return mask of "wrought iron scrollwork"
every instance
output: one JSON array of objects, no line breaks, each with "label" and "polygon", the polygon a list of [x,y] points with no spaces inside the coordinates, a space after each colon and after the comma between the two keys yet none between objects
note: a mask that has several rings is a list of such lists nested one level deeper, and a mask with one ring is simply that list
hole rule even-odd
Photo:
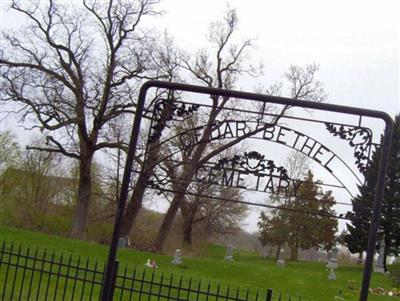
[{"label": "wrought iron scrollwork", "polygon": [[191,115],[199,109],[199,105],[194,104],[190,105],[183,103],[177,103],[173,100],[169,99],[161,99],[154,105],[153,123],[149,137],[149,144],[154,142],[161,137],[163,131],[167,126],[167,122],[172,120],[174,117],[183,118],[187,117]]},{"label": "wrought iron scrollwork", "polygon": [[265,159],[265,155],[263,155],[256,151],[249,152],[245,152],[244,155],[234,155],[233,157],[220,159],[217,163],[214,169],[219,169],[221,170],[229,168],[232,169],[240,169],[246,172],[252,173],[263,172],[269,172],[269,174],[278,173],[279,177],[283,180],[289,179],[287,171],[284,167],[280,166],[276,166],[273,160],[269,160]]},{"label": "wrought iron scrollwork", "polygon": [[337,125],[329,123],[325,123],[327,130],[335,136],[337,136],[342,139],[349,141],[349,145],[354,148],[354,156],[356,159],[355,163],[360,172],[364,173],[366,170],[370,162],[370,153],[372,142],[372,133],[370,129],[362,127],[356,127],[340,125]]}]

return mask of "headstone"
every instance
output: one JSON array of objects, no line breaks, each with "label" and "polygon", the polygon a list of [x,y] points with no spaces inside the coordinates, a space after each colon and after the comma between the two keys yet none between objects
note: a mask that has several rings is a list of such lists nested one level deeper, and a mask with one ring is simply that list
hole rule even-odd
[{"label": "headstone", "polygon": [[233,247],[230,245],[228,245],[226,251],[226,257],[225,255],[224,260],[231,261],[235,260],[233,258]]},{"label": "headstone", "polygon": [[173,260],[171,262],[172,264],[179,265],[183,263],[182,258],[182,253],[180,249],[176,249]]},{"label": "headstone", "polygon": [[328,276],[328,280],[336,280],[336,275],[334,271],[334,269],[330,269],[329,275]]},{"label": "headstone", "polygon": [[285,266],[285,254],[284,249],[280,249],[279,252],[277,263],[277,266],[283,266],[281,267]]},{"label": "headstone", "polygon": [[333,269],[333,270],[338,268],[337,257],[338,250],[335,248],[328,253],[328,261],[326,267],[331,270]]},{"label": "headstone", "polygon": [[130,246],[130,242],[128,237],[120,237],[118,241],[118,248],[126,248]]},{"label": "headstone", "polygon": [[385,273],[384,266],[384,261],[385,243],[383,239],[380,244],[380,248],[378,258],[376,264],[374,268],[374,272],[377,273]]},{"label": "headstone", "polygon": [[362,253],[360,253],[358,258],[357,259],[357,264],[361,264],[359,265],[363,264],[363,258]]}]

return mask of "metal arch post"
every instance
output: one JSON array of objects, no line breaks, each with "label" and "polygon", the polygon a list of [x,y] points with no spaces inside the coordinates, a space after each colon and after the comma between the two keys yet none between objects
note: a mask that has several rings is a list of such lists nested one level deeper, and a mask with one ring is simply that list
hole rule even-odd
[{"label": "metal arch post", "polygon": [[385,181],[387,169],[389,161],[390,152],[393,127],[393,121],[390,119],[385,119],[386,124],[383,145],[381,149],[381,154],[379,164],[378,174],[375,197],[374,202],[372,219],[369,232],[367,251],[360,295],[360,301],[366,301],[368,297],[370,281],[372,272],[372,268],[376,244],[381,211],[385,185]]},{"label": "metal arch post", "polygon": [[131,133],[128,152],[121,187],[116,214],[114,222],[113,231],[104,278],[102,286],[101,297],[101,301],[108,301],[113,299],[113,292],[114,278],[117,272],[116,269],[117,266],[116,259],[118,244],[124,211],[128,195],[128,191],[134,158],[135,157],[140,128],[146,95],[148,89],[152,83],[148,82],[143,84],[140,90],[137,106]]}]

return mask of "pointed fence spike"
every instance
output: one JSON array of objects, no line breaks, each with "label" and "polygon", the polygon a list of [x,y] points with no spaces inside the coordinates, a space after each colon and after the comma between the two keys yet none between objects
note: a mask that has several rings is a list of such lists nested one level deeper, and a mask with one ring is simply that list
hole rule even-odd
[{"label": "pointed fence spike", "polygon": [[135,266],[132,272],[131,282],[129,295],[129,300],[132,300],[132,298],[134,291],[134,286],[136,278],[136,268]]},{"label": "pointed fence spike", "polygon": [[29,246],[27,250],[26,250],[24,258],[25,260],[23,268],[23,271],[21,279],[21,283],[19,291],[19,299],[17,300],[22,300],[22,298],[23,288],[26,281],[25,280],[26,273],[28,265],[28,261],[30,253],[30,249]]},{"label": "pointed fence spike", "polygon": [[201,277],[198,283],[198,286],[196,292],[196,301],[198,301],[200,296],[201,290],[201,284],[202,286]]},{"label": "pointed fence spike", "polygon": [[225,300],[228,300],[229,299],[230,291],[230,285],[228,284],[226,292]]},{"label": "pointed fence spike", "polygon": [[180,294],[182,286],[183,279],[181,275],[180,277],[179,284],[178,283],[177,297],[176,297],[178,301],[180,298]]},{"label": "pointed fence spike", "polygon": [[192,283],[192,277],[190,277],[188,284],[186,299],[187,300],[189,300],[190,294],[192,291],[192,287],[191,289]]},{"label": "pointed fence spike", "polygon": [[216,295],[216,299],[215,300],[217,301],[219,297],[220,289],[220,283],[218,283],[217,288]]},{"label": "pointed fence spike", "polygon": [[272,301],[272,289],[269,289],[267,290],[266,301]]},{"label": "pointed fence spike", "polygon": [[160,282],[158,283],[159,287],[157,298],[157,301],[159,301],[161,297],[161,294],[163,286],[164,276],[164,272],[162,272],[160,278]]},{"label": "pointed fence spike", "polygon": [[147,291],[148,296],[147,300],[150,301],[152,296],[153,290],[154,279],[155,275],[155,271],[153,270],[151,274],[150,281],[150,287],[148,289],[148,293]]},{"label": "pointed fence spike", "polygon": [[171,288],[172,288],[173,278],[173,274],[171,274],[170,281],[168,287],[167,301],[168,300],[170,300]]}]

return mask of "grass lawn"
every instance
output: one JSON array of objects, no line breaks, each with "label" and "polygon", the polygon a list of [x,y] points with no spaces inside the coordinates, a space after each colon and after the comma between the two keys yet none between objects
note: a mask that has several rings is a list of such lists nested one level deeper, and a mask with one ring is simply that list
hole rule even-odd
[{"label": "grass lawn", "polygon": [[[336,273],[337,281],[328,281],[328,272],[322,263],[304,262],[288,262],[286,267],[277,267],[272,260],[266,260],[254,253],[239,251],[234,252],[234,262],[227,262],[223,260],[225,253],[225,248],[220,246],[208,246],[200,257],[183,257],[184,263],[180,266],[170,265],[171,256],[140,252],[129,249],[121,249],[117,255],[123,269],[126,264],[130,268],[137,267],[142,270],[144,264],[148,258],[155,259],[159,267],[157,273],[161,274],[182,276],[186,279],[202,280],[206,282],[211,281],[212,285],[220,284],[224,287],[258,290],[265,292],[267,288],[272,288],[275,296],[278,292],[306,297],[315,300],[334,300],[334,296],[342,291],[341,296],[346,300],[359,300],[357,298],[362,276],[362,268],[358,266],[349,266],[339,267]],[[106,262],[109,247],[98,244],[46,235],[39,233],[4,227],[0,227],[0,241],[13,242],[17,245],[21,244],[25,247],[36,247],[79,256],[84,259],[88,258],[92,260],[96,259],[100,262]],[[395,286],[387,275],[373,274],[371,287],[382,287],[389,290]],[[371,295],[368,300],[400,300],[400,298],[384,296]],[[355,289],[349,289],[349,284],[353,285]]]}]

